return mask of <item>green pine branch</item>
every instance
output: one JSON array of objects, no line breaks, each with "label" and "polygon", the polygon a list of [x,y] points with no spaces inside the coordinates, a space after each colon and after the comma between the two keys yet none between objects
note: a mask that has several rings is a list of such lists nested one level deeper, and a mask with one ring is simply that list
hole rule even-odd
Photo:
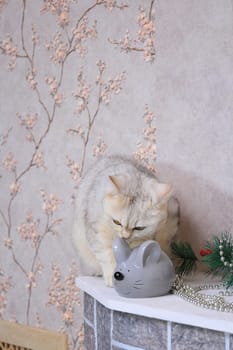
[{"label": "green pine branch", "polygon": [[228,288],[233,286],[233,243],[232,236],[228,233],[222,233],[219,237],[215,235],[212,242],[208,241],[206,243],[206,248],[211,250],[211,254],[204,256],[202,261],[207,265],[208,269],[208,273],[217,276],[221,276],[223,282],[226,286]]},{"label": "green pine branch", "polygon": [[[207,241],[203,250],[205,255],[201,254],[202,256],[201,262],[205,264],[208,269],[207,273],[216,276],[221,276],[222,281],[227,288],[233,287],[233,239],[230,233],[222,233],[218,236],[214,236],[212,241]],[[190,244],[186,242],[173,242],[171,245],[171,250],[174,258],[175,264],[176,273],[183,275],[186,275],[192,272],[196,269],[196,265],[199,260],[196,256]]]},{"label": "green pine branch", "polygon": [[232,288],[233,286],[233,274],[232,272],[230,273],[223,279],[223,283],[225,284],[227,289],[230,288]]},{"label": "green pine branch", "polygon": [[190,244],[186,242],[182,242],[176,243],[178,242],[173,242],[171,245],[171,249],[175,262],[176,267],[175,265],[176,272],[177,274],[186,275],[190,273],[194,270],[196,269],[196,264],[198,260]]}]

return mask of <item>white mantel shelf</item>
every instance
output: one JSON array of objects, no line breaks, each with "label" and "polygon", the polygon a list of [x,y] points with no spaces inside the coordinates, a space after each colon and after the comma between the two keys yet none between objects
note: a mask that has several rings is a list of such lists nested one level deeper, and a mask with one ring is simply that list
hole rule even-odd
[{"label": "white mantel shelf", "polygon": [[194,305],[186,301],[175,295],[170,294],[162,297],[136,299],[134,298],[125,298],[118,295],[114,288],[106,287],[102,278],[98,277],[92,277],[82,276],[76,278],[76,285],[84,292],[90,295],[108,309],[136,315],[173,322],[193,326],[210,329],[213,330],[233,334],[233,313],[221,312],[212,310],[208,310]]}]

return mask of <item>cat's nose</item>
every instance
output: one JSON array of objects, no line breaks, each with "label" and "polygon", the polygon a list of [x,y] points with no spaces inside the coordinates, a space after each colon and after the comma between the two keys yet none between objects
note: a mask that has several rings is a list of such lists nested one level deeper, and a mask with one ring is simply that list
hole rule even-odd
[{"label": "cat's nose", "polygon": [[119,281],[123,280],[124,279],[124,275],[120,272],[118,271],[114,273],[114,278]]},{"label": "cat's nose", "polygon": [[127,239],[131,237],[132,233],[132,232],[127,231],[123,231],[122,235],[123,237],[123,238]]}]

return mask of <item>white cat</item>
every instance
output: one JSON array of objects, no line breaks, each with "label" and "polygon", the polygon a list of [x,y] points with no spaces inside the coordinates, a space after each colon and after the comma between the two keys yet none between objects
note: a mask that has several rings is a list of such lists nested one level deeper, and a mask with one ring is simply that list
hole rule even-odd
[{"label": "white cat", "polygon": [[82,272],[89,275],[103,275],[106,285],[112,286],[112,276],[115,265],[115,261],[112,249],[112,241],[117,236],[125,238],[132,248],[140,244],[145,240],[154,239],[158,241],[162,249],[168,253],[170,243],[176,234],[179,220],[178,215],[178,204],[175,198],[171,199],[172,187],[167,184],[160,183],[157,178],[146,169],[134,161],[124,157],[118,156],[111,156],[99,160],[94,165],[86,174],[80,184],[76,201],[76,210],[73,229],[73,238],[78,251]]}]

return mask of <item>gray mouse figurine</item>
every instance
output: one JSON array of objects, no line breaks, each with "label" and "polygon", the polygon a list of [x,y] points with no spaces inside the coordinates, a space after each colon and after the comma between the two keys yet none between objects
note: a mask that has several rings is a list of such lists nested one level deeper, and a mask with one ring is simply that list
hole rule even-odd
[{"label": "gray mouse figurine", "polygon": [[138,298],[142,298],[159,296],[167,294],[171,289],[175,276],[174,267],[170,259],[161,249],[159,245],[156,241],[150,240],[146,241],[139,246],[131,250],[126,241],[122,238],[116,238],[113,242],[113,250],[117,264],[113,274],[113,285],[118,294],[125,297]]}]

